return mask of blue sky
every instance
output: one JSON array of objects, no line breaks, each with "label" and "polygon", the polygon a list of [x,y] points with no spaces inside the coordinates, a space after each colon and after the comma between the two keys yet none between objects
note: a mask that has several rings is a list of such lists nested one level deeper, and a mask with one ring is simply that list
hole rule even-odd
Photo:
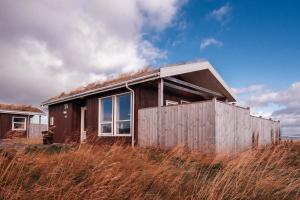
[{"label": "blue sky", "polygon": [[[167,50],[167,58],[164,62],[169,63],[187,60],[192,60],[201,58],[208,59],[232,87],[246,87],[253,84],[265,84],[275,88],[286,88],[292,83],[299,80],[300,70],[300,1],[225,1],[191,0],[182,8],[182,12],[176,24],[169,28],[159,37],[158,42],[154,37],[154,42],[162,49]],[[214,38],[220,42],[220,46],[212,45],[200,51],[200,42],[206,38]],[[229,8],[223,18],[219,20],[210,16],[213,11],[221,8],[225,6]]]},{"label": "blue sky", "polygon": [[300,92],[299,85],[300,77],[300,1],[228,1],[190,0],[182,7],[179,14],[171,26],[158,36],[150,33],[145,36],[166,53],[166,58],[157,63],[171,63],[190,60],[205,59],[209,60],[231,87],[235,88],[238,95],[239,104],[252,107],[252,114],[283,120],[283,133],[287,135],[297,135],[300,129],[299,106],[296,102],[300,98],[295,93]]}]

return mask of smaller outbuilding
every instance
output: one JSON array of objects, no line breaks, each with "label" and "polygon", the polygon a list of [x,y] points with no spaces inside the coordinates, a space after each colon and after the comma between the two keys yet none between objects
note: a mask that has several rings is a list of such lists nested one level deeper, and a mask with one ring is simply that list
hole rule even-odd
[{"label": "smaller outbuilding", "polygon": [[41,116],[46,114],[42,111],[42,110],[36,107],[29,105],[6,104],[1,104],[0,102],[0,139],[5,139],[13,137],[25,137],[30,138],[30,122],[32,117],[37,115],[38,117],[39,115],[39,124],[41,124]]}]

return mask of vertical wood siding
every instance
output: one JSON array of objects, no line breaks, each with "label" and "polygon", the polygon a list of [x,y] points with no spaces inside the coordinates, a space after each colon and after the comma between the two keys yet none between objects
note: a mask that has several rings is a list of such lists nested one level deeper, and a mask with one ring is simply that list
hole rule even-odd
[{"label": "vertical wood siding", "polygon": [[[80,112],[81,102],[75,101],[72,101],[64,103],[49,106],[49,114],[48,125],[50,122],[50,118],[54,116],[54,127],[55,125],[53,140],[55,143],[59,143],[69,141],[74,141],[79,142],[80,134]],[[67,108],[65,108],[65,103],[67,106]]]},{"label": "vertical wood siding", "polygon": [[6,133],[12,129],[12,115],[10,114],[6,114],[2,113],[2,115],[0,112],[0,139],[4,139],[6,137]]},{"label": "vertical wood siding", "polygon": [[203,102],[164,107],[157,107],[140,109],[138,113],[138,135],[139,137],[138,142],[139,146],[145,147],[150,146],[157,146],[163,148],[170,148],[176,146],[181,146],[193,150],[197,150],[208,153],[227,154],[232,154],[250,149],[253,145],[253,134],[259,135],[258,140],[258,145],[271,144],[279,139],[280,131],[280,123],[275,121],[254,117],[250,115],[250,110],[218,101],[208,101]]},{"label": "vertical wood siding", "polygon": [[264,145],[276,142],[279,139],[280,135],[280,127],[279,122],[277,122],[270,120],[265,119],[257,117],[251,116],[251,133],[258,138],[258,145]]},{"label": "vertical wood siding", "polygon": [[266,119],[254,117],[250,115],[250,111],[251,110],[220,102],[216,102],[215,106],[216,114],[216,147],[217,153],[222,154],[231,154],[243,151],[249,149],[253,146],[253,135],[255,139],[258,135],[258,145],[262,145],[271,144],[279,139],[280,129],[280,123],[278,122]]},{"label": "vertical wood siding", "polygon": [[138,131],[139,135],[138,145],[143,147],[150,146],[158,146],[162,148],[170,148],[176,146],[181,146],[193,150],[197,150],[210,153],[214,151],[215,146],[214,129],[214,111],[212,102],[200,102],[202,103],[187,104],[175,106],[147,108],[139,110],[139,117],[138,119],[139,127]]},{"label": "vertical wood siding", "polygon": [[42,138],[42,131],[46,131],[48,129],[48,125],[46,124],[30,124],[29,127],[29,138],[32,139],[38,139]]},{"label": "vertical wood siding", "polygon": [[[22,117],[26,117],[26,118],[29,116],[16,114],[0,113],[0,139],[4,139],[6,138],[6,134],[11,131],[12,131],[12,117],[15,116]],[[24,136],[26,136],[25,132],[27,131],[24,131]],[[28,119],[27,120],[28,122]]]},{"label": "vertical wood siding", "polygon": [[231,154],[237,152],[243,151],[251,147],[252,139],[250,123],[250,110],[227,104],[226,103],[216,102],[215,106],[216,114],[216,145],[217,153],[227,154]]}]

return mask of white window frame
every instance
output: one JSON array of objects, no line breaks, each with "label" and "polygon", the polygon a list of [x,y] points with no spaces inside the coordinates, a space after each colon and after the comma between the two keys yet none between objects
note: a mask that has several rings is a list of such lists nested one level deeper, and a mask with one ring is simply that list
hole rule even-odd
[{"label": "white window frame", "polygon": [[[134,112],[133,109],[132,102],[133,104],[132,97],[132,93],[130,92],[124,92],[126,93],[121,93],[114,95],[107,96],[99,98],[98,107],[98,136],[106,136],[110,137],[119,136],[132,136],[132,113]],[[102,99],[108,98],[111,97],[112,99],[112,133],[102,133],[101,130],[101,124],[106,124],[108,123],[101,122],[101,115],[102,115],[101,111],[102,111],[101,107],[101,103]],[[120,96],[125,95],[128,94],[130,95],[130,108],[131,106],[130,113],[130,120],[117,120],[117,96]],[[130,121],[130,133],[128,134],[117,134],[117,122],[121,122],[124,121]]]},{"label": "white window frame", "polygon": [[[98,111],[99,114],[98,119],[98,135],[101,136],[113,136],[114,132],[114,96],[112,95],[110,96],[106,96],[102,98],[99,98],[99,102],[98,106],[99,104]],[[112,107],[111,114],[112,112],[112,117],[111,121],[101,121],[102,109],[102,105],[101,103],[103,99],[107,99],[105,98],[111,98],[112,100]],[[101,130],[101,125],[105,124],[109,124],[110,123],[111,125],[111,133],[102,133]]]},{"label": "white window frame", "polygon": [[[26,130],[27,126],[27,118],[25,117],[21,117],[13,116],[12,119],[12,130],[15,131],[26,131],[27,129]],[[24,124],[24,128],[14,128],[14,124]],[[14,122],[14,118],[15,119],[18,118],[24,119],[24,122]]]},{"label": "white window frame", "polygon": [[[132,107],[133,109],[132,104],[132,96],[130,92],[128,92],[124,93],[115,95],[115,130],[114,135],[117,136],[131,136],[132,130],[132,111],[133,113]],[[119,109],[119,106],[117,102],[117,98],[118,96],[122,96],[123,95],[129,95],[130,99],[130,116],[129,120],[117,120],[117,109]],[[128,134],[118,134],[117,131],[117,123],[120,122],[127,122],[129,121],[130,123],[130,133]]]},{"label": "white window frame", "polygon": [[190,101],[182,100],[181,99],[181,104],[185,104],[192,103]]},{"label": "white window frame", "polygon": [[166,100],[166,106],[169,106],[178,105],[179,103],[175,101],[170,100]]}]

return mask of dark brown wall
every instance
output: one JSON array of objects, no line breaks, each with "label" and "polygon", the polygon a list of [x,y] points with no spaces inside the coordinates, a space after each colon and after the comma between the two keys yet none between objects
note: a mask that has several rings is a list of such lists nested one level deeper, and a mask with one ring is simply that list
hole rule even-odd
[{"label": "dark brown wall", "polygon": [[[50,128],[50,118],[54,116],[54,142],[60,143],[63,142],[70,141],[74,141],[78,142],[80,137],[80,118],[81,106],[81,102],[77,101],[71,101],[65,103],[53,105],[49,106],[49,117],[48,122]],[[65,109],[65,104],[68,105]]]},{"label": "dark brown wall", "polygon": [[[12,130],[12,118],[13,116],[20,117],[26,117],[28,116],[14,114],[0,113],[0,139],[2,139],[6,138],[6,134],[10,131]],[[26,133],[26,131],[23,132]],[[26,127],[27,129],[27,126]]]},{"label": "dark brown wall", "polygon": [[[73,101],[68,102],[68,106],[67,117],[65,118],[63,113],[64,109],[64,104],[60,104],[49,106],[49,117],[54,116],[54,122],[56,127],[54,135],[54,142],[65,142],[67,137],[72,138],[77,138],[76,141],[79,141],[80,135],[80,128],[81,106],[87,106],[87,120],[86,118],[87,126],[87,138],[94,138],[98,136],[98,122],[99,98],[118,94],[126,92],[129,92],[129,89],[123,88],[119,89],[86,97],[85,99]],[[137,132],[138,128],[138,110],[142,108],[153,107],[158,106],[158,81],[153,81],[146,84],[141,84],[130,87],[134,90],[135,94],[134,116],[135,116],[134,122],[135,138],[135,142],[137,142],[138,138]],[[165,99],[176,101],[180,102],[180,100],[194,101],[194,99],[189,98],[184,95],[179,94],[170,92],[167,90],[165,90]],[[131,141],[131,137],[126,136],[117,138],[122,138],[129,142]],[[109,136],[108,140],[116,140],[110,137]]]}]

